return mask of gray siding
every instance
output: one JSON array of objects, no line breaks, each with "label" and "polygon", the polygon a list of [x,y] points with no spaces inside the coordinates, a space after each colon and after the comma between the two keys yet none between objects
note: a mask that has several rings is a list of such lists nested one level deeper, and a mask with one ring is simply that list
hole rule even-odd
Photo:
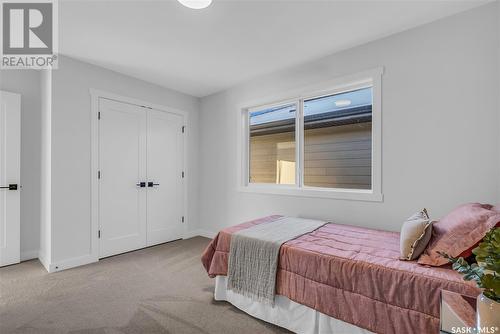
[{"label": "gray siding", "polygon": [[[304,152],[305,156],[304,182],[306,186],[359,189],[371,189],[371,122],[364,123],[305,130]],[[295,161],[294,135],[291,131],[287,133],[273,134],[252,137],[250,141],[250,170],[251,182],[262,183],[277,183],[277,160]]]}]

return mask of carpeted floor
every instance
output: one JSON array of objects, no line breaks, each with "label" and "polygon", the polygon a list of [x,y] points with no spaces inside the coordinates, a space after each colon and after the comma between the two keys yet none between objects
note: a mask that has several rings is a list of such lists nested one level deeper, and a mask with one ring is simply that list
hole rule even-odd
[{"label": "carpeted floor", "polygon": [[105,334],[166,333],[289,333],[283,329],[253,318],[226,302],[214,302],[213,297],[214,281],[207,276],[200,262],[200,255],[210,240],[200,237],[173,242],[101,260],[97,263],[52,274],[48,274],[36,259],[0,269],[0,333],[51,333]]}]

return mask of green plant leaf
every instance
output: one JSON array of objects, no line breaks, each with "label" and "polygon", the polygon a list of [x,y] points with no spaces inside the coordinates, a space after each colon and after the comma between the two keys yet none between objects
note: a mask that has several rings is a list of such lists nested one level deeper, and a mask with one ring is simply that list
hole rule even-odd
[{"label": "green plant leaf", "polygon": [[482,265],[486,270],[490,270],[499,274],[500,270],[500,228],[494,228],[488,232],[481,243],[472,251],[476,256],[476,261]]},{"label": "green plant leaf", "polygon": [[452,268],[463,275],[464,280],[471,280],[475,281],[479,288],[484,288],[483,292],[485,296],[496,301],[500,301],[500,228],[495,227],[490,230],[476,248],[472,252],[475,256],[476,263],[469,264],[464,258],[454,258],[443,252],[437,252],[442,256],[446,258],[452,264]]},{"label": "green plant leaf", "polygon": [[483,288],[490,290],[492,290],[494,294],[500,296],[500,277],[492,274],[486,274],[481,278],[481,282],[483,286]]}]

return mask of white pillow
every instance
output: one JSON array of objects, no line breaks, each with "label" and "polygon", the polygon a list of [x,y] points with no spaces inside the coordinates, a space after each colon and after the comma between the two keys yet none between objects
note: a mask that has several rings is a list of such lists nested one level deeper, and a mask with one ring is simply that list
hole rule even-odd
[{"label": "white pillow", "polygon": [[425,249],[430,240],[432,233],[432,222],[429,217],[427,210],[425,208],[408,218],[402,225],[400,236],[400,260],[415,260]]}]

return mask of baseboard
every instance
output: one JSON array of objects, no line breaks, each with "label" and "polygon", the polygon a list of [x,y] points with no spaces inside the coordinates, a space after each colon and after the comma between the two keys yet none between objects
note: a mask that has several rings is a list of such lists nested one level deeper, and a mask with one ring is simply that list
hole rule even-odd
[{"label": "baseboard", "polygon": [[[72,268],[96,262],[98,262],[98,258],[90,254],[61,261],[50,263],[43,254],[39,251],[38,256],[39,260],[48,272],[51,273]],[[215,237],[216,233],[207,230],[199,229],[189,231],[184,234],[184,239],[186,239],[198,236],[202,236],[211,239]],[[31,258],[37,258],[35,256]]]},{"label": "baseboard", "polygon": [[186,232],[184,235],[184,239],[188,239],[193,237],[200,236],[212,239],[216,236],[217,233],[210,231],[202,229],[196,229]]},{"label": "baseboard", "polygon": [[40,251],[39,250],[38,257],[38,258],[40,262],[44,267],[47,271],[48,272],[50,272],[50,264],[48,260],[45,255]]},{"label": "baseboard", "polygon": [[200,230],[200,232],[199,236],[201,236],[212,239],[217,235],[217,232],[210,231],[206,230]]},{"label": "baseboard", "polygon": [[49,268],[48,270],[50,274],[51,273],[76,267],[96,262],[99,260],[90,254],[79,257],[77,257],[65,260],[52,263],[48,266]]},{"label": "baseboard", "polygon": [[39,252],[38,250],[24,250],[26,251],[21,251],[20,258],[21,261],[25,261],[38,258]]}]

